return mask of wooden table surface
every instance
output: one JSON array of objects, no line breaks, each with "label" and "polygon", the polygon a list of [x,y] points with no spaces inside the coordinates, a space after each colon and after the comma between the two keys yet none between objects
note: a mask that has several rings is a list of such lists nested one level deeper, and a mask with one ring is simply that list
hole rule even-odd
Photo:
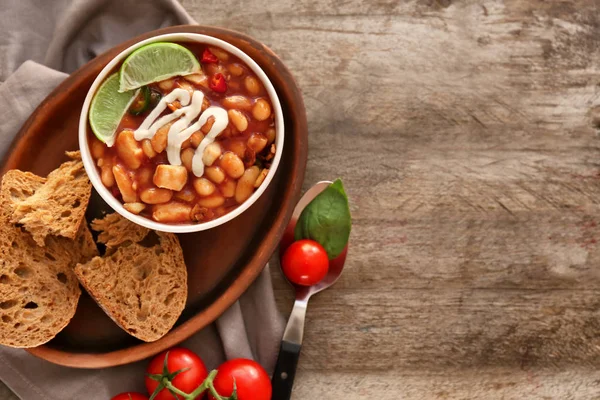
[{"label": "wooden table surface", "polygon": [[[222,26],[244,32],[268,44],[291,69],[304,93],[310,129],[310,150],[305,187],[319,180],[343,177],[350,199],[354,222],[347,268],[337,286],[311,300],[303,350],[293,399],[298,400],[381,399],[600,399],[600,186],[600,3],[596,0],[428,0],[406,1],[333,0],[223,1],[183,0],[183,5],[199,23]],[[283,312],[289,312],[293,295],[274,264],[273,273],[277,298]],[[3,388],[0,398],[11,398]]]}]

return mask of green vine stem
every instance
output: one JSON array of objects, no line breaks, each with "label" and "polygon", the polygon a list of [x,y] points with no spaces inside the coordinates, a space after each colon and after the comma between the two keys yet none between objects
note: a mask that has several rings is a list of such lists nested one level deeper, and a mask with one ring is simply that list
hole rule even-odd
[{"label": "green vine stem", "polygon": [[213,382],[217,374],[217,370],[212,370],[203,383],[191,393],[188,394],[182,391],[177,388],[165,377],[163,381],[163,385],[170,391],[182,397],[186,400],[193,400],[199,397],[203,393],[208,389],[211,394],[216,400],[234,400],[233,395],[232,398],[220,396],[214,387]]},{"label": "green vine stem", "polygon": [[172,384],[170,376],[163,376],[160,380],[160,385],[151,398],[154,398],[157,393],[162,389],[166,389],[172,394],[174,399],[178,399],[178,395],[184,400],[194,400],[198,398],[206,391],[208,390],[215,400],[237,400],[237,391],[235,381],[232,395],[229,397],[222,397],[216,390],[213,383],[215,378],[218,374],[218,370],[212,370],[202,384],[192,392],[188,394],[179,389]]}]

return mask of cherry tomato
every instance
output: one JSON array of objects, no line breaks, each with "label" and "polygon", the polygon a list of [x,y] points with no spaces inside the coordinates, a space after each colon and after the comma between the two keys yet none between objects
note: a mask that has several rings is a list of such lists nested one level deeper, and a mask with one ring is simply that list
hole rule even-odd
[{"label": "cherry tomato", "polygon": [[140,393],[134,392],[125,392],[117,395],[112,398],[111,400],[148,400],[148,397]]},{"label": "cherry tomato", "polygon": [[[245,359],[234,359],[224,363],[218,367],[218,373],[213,383],[217,393],[222,396],[231,396],[233,389],[234,377],[237,390],[237,396],[238,400],[271,400],[272,389],[270,378],[264,369],[256,361]],[[209,400],[215,400],[213,396],[209,395]]]},{"label": "cherry tomato", "polygon": [[318,242],[307,239],[303,239],[293,243],[287,248],[281,261],[283,272],[290,281],[299,285],[308,286],[314,285],[321,281],[326,276],[329,266],[329,261],[328,256],[325,250]]},{"label": "cherry tomato", "polygon": [[204,63],[218,63],[218,59],[208,48],[203,51],[201,62]]},{"label": "cherry tomato", "polygon": [[227,84],[224,76],[220,73],[216,73],[216,74],[212,76],[211,80],[209,82],[209,87],[214,91],[219,93],[223,93],[226,92],[227,88]]},{"label": "cherry tomato", "polygon": [[[208,375],[208,373],[204,363],[197,355],[190,350],[185,348],[173,348],[168,351],[168,358],[167,363],[168,371],[172,373],[185,368],[189,369],[180,373],[172,380],[172,385],[186,393],[192,393],[197,387],[201,385]],[[146,372],[149,374],[162,374],[163,371],[164,361],[167,352],[163,352],[156,356],[150,363]],[[148,393],[151,395],[158,386],[158,382],[146,376],[145,382]],[[167,390],[163,388],[155,398],[155,400],[173,400],[176,398]],[[181,395],[176,397],[181,400]]]}]

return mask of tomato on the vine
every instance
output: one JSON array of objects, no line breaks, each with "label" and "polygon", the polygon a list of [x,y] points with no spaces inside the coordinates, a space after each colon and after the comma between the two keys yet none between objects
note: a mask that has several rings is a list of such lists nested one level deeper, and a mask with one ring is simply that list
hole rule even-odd
[{"label": "tomato on the vine", "polygon": [[140,393],[134,392],[125,392],[117,395],[112,398],[111,400],[148,400],[148,397]]},{"label": "tomato on the vine", "polygon": [[281,260],[283,272],[290,281],[299,285],[308,286],[314,285],[321,281],[327,274],[329,267],[329,260],[326,250],[316,241],[307,239],[303,239],[295,242],[290,245],[285,252]]},{"label": "tomato on the vine", "polygon": [[[159,375],[163,373],[165,358],[168,354],[167,364],[168,372],[173,373],[180,371],[171,381],[176,388],[186,393],[191,393],[207,379],[208,373],[206,367],[200,357],[190,350],[185,348],[173,348],[158,355],[151,361],[147,369],[147,375]],[[145,382],[148,392],[151,396],[160,383],[148,376],[146,376]],[[173,400],[176,398],[166,389],[162,389],[154,399],[157,400]],[[181,400],[181,395],[176,397]]]},{"label": "tomato on the vine", "polygon": [[[218,394],[222,396],[231,396],[233,391],[234,383],[234,378],[236,387],[238,400],[271,400],[272,389],[270,379],[267,373],[260,364],[252,360],[246,359],[233,359],[224,363],[217,368],[218,373],[213,383]],[[209,400],[216,400],[213,396],[209,394]]]}]

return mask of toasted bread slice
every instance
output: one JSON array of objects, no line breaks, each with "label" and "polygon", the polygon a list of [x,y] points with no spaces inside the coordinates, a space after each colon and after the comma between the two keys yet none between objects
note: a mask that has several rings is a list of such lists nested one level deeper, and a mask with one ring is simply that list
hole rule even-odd
[{"label": "toasted bread slice", "polygon": [[84,168],[78,152],[67,152],[69,156],[76,159],[64,163],[57,169],[51,172],[42,185],[37,187],[31,195],[17,200],[13,198],[12,204],[13,214],[10,222],[21,224],[31,233],[34,239],[40,246],[44,246],[45,238],[49,235],[63,236],[69,239],[75,239],[83,220],[91,192],[91,184]]},{"label": "toasted bread slice", "polygon": [[2,201],[0,205],[0,211],[6,219],[11,219],[15,209],[16,205],[31,196],[46,182],[45,178],[36,175],[29,172],[25,172],[18,170],[8,170],[2,178],[2,187],[4,191]]},{"label": "toasted bread slice", "polygon": [[100,232],[98,238],[98,242],[103,243],[108,247],[114,248],[127,242],[138,243],[146,237],[150,231],[149,229],[136,224],[124,218],[117,213],[107,214],[104,218],[93,220],[91,225],[93,230]]},{"label": "toasted bread slice", "polygon": [[45,247],[39,247],[28,232],[22,227],[15,226],[10,221],[15,203],[29,197],[44,184],[46,180],[30,173],[13,170],[4,175],[0,192],[0,344],[15,347],[35,347],[50,340],[67,325],[75,313],[80,293],[78,282],[72,268],[78,262],[84,262],[98,254],[94,241],[86,224],[81,224],[75,242],[61,237],[48,236]]},{"label": "toasted bread slice", "polygon": [[[187,295],[187,274],[182,251],[177,236],[173,234],[148,231],[142,236],[136,227],[123,228],[134,233],[128,236],[127,232],[120,232],[117,238],[112,228],[118,226],[129,226],[126,222],[115,220],[124,218],[116,214],[112,214],[99,221],[94,221],[94,226],[107,228],[103,232],[106,243],[122,243],[122,245],[103,257],[96,257],[84,264],[78,264],[75,268],[75,273],[81,284],[111,318],[123,329],[132,335],[144,341],[149,342],[157,340],[166,334],[174,325],[185,306]],[[130,239],[135,236],[137,243],[122,238]]]}]

